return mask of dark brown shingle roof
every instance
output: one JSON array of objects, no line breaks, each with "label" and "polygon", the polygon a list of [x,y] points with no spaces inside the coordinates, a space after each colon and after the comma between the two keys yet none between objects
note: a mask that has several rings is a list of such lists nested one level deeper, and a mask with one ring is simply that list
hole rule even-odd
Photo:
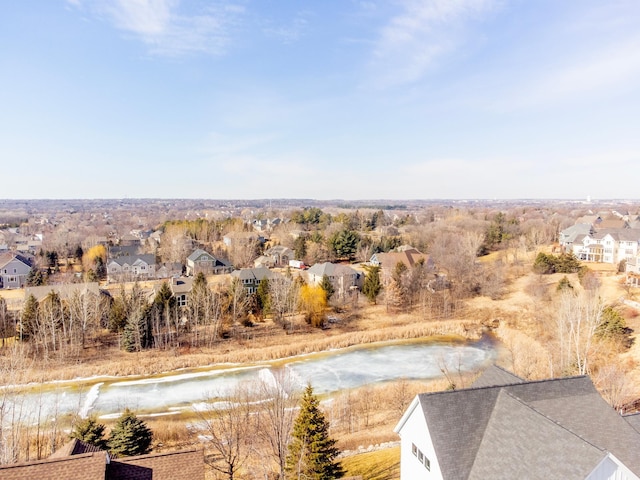
[{"label": "dark brown shingle roof", "polygon": [[93,452],[78,455],[42,460],[34,462],[16,464],[4,466],[0,466],[0,479],[3,480],[82,480],[101,480],[105,478],[105,472],[107,461],[107,452]]},{"label": "dark brown shingle roof", "polygon": [[191,480],[204,478],[204,455],[202,450],[188,450],[184,451],[146,455],[112,460],[107,469],[107,480]]}]

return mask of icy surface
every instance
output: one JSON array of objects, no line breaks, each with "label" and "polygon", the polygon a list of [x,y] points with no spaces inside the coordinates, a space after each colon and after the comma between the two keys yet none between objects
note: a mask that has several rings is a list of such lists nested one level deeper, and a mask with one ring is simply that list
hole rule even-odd
[{"label": "icy surface", "polygon": [[32,393],[20,399],[21,406],[28,410],[40,406],[40,416],[74,412],[86,417],[90,412],[103,416],[108,416],[129,408],[136,411],[150,413],[161,413],[201,406],[203,401],[219,399],[232,390],[239,382],[260,380],[275,383],[274,371],[284,368],[288,369],[300,387],[310,382],[317,393],[328,393],[401,378],[414,379],[427,379],[441,377],[445,368],[450,372],[475,370],[488,363],[493,356],[493,349],[470,345],[456,346],[428,343],[411,343],[382,346],[372,346],[328,352],[292,359],[284,366],[272,367],[265,365],[250,367],[234,367],[189,373],[179,373],[135,380],[115,380],[98,383],[88,390],[80,391],[72,386],[46,390],[39,394]]}]

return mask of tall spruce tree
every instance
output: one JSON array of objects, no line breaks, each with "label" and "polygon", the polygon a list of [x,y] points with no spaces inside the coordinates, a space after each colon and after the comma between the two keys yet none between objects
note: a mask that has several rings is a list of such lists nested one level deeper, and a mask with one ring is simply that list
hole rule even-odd
[{"label": "tall spruce tree", "polygon": [[371,303],[375,304],[378,295],[382,289],[382,286],[380,278],[380,266],[372,266],[370,267],[365,267],[366,271],[365,277],[363,285],[363,292],[368,299]]},{"label": "tall spruce tree", "polygon": [[291,480],[307,479],[312,480],[329,480],[341,478],[345,475],[341,465],[336,459],[340,452],[335,446],[336,441],[329,436],[328,425],[323,413],[320,409],[318,400],[309,383],[304,392],[300,406],[300,410],[293,427],[292,441],[289,445],[286,463],[286,479]]},{"label": "tall spruce tree", "polygon": [[108,441],[108,445],[110,452],[117,456],[130,456],[143,455],[150,452],[153,435],[152,431],[148,428],[144,421],[138,419],[130,409],[126,409],[117,421],[112,430]]},{"label": "tall spruce tree", "polygon": [[91,445],[93,445],[101,449],[106,450],[107,448],[107,441],[104,435],[105,429],[105,425],[98,422],[94,416],[90,416],[89,418],[83,419],[76,423],[70,435],[71,438],[75,438]]}]

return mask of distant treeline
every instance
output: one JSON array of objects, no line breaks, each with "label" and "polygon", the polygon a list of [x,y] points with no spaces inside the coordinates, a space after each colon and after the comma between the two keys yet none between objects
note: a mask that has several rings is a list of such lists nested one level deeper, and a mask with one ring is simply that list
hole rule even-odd
[{"label": "distant treeline", "polygon": [[11,228],[15,228],[20,227],[24,223],[28,222],[28,218],[12,217],[0,217],[0,229]]},{"label": "distant treeline", "polygon": [[386,210],[407,210],[408,206],[405,204],[395,204],[391,205],[387,204],[388,205],[378,204],[357,204],[359,205],[345,203],[343,204],[338,204],[336,207],[346,209],[363,209]]}]

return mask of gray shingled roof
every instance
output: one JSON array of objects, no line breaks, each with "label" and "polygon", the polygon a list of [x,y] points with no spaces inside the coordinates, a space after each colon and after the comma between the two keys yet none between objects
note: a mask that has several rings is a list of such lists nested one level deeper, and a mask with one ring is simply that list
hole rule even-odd
[{"label": "gray shingled roof", "polygon": [[114,262],[122,266],[122,265],[126,264],[131,265],[135,264],[136,262],[140,260],[150,265],[155,265],[155,255],[151,254],[139,254],[141,255],[124,256],[112,258],[109,259],[108,263]]},{"label": "gray shingled roof", "polygon": [[240,279],[241,280],[264,280],[265,278],[270,279],[276,278],[277,274],[264,267],[259,267],[255,268],[249,268],[232,271],[231,275]]},{"label": "gray shingled roof", "polygon": [[35,297],[38,302],[42,301],[45,298],[53,291],[59,295],[61,299],[68,300],[77,294],[82,295],[89,293],[97,296],[100,295],[101,291],[97,282],[92,282],[88,283],[70,284],[52,285],[48,285],[25,288],[25,299],[32,295]]},{"label": "gray shingled roof", "polygon": [[637,431],[640,433],[640,413],[634,413],[636,414],[632,414],[624,415],[623,418],[628,423]]},{"label": "gray shingled roof", "polygon": [[[494,383],[490,380],[502,378],[512,383],[508,385],[486,386],[461,390],[422,394],[418,398],[429,429],[439,464],[445,479],[492,478],[583,478],[596,467],[609,451],[636,474],[640,473],[640,434],[605,402],[586,376],[531,382],[514,383],[508,372],[494,370],[481,382]],[[523,467],[533,468],[536,451],[546,458],[538,457],[548,471],[556,467],[551,461],[558,460],[558,477],[524,473]],[[572,466],[560,466],[564,458],[571,459]]]},{"label": "gray shingled roof", "polygon": [[326,275],[330,277],[336,277],[357,274],[355,270],[348,266],[340,264],[336,264],[329,262],[322,263],[317,263],[308,269],[308,273],[320,277]]},{"label": "gray shingled roof", "polygon": [[214,256],[202,249],[196,249],[192,254],[187,257],[187,260],[192,260],[190,261],[195,262],[200,256],[204,254],[209,257],[210,257],[214,260],[216,259]]},{"label": "gray shingled roof", "polygon": [[501,388],[469,476],[469,480],[500,479],[508,480],[526,478],[552,480],[584,480],[606,455],[606,453],[538,412]]},{"label": "gray shingled roof", "polygon": [[519,377],[496,365],[493,365],[488,368],[473,382],[472,387],[477,388],[495,386],[506,385],[518,383],[522,383],[524,381]]}]

